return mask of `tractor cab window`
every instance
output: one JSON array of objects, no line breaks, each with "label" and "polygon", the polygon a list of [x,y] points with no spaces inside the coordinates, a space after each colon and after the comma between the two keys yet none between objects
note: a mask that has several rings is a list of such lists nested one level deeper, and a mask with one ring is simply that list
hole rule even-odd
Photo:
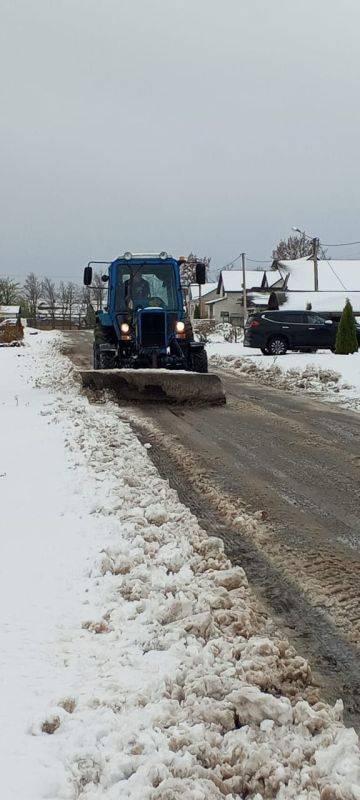
[{"label": "tractor cab window", "polygon": [[174,311],[177,309],[175,278],[173,270],[165,265],[154,266],[145,264],[140,266],[123,266],[119,267],[116,302],[117,312],[124,312],[135,311],[140,308],[151,307],[159,307]]}]

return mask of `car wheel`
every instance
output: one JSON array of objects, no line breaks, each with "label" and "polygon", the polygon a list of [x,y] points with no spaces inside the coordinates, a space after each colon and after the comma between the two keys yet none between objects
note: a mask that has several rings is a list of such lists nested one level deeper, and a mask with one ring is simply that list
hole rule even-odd
[{"label": "car wheel", "polygon": [[286,341],[283,337],[279,336],[274,336],[270,341],[268,345],[268,350],[271,355],[284,355],[287,350],[287,345]]},{"label": "car wheel", "polygon": [[268,349],[269,348],[260,348],[261,351],[263,355],[270,355],[270,353]]}]

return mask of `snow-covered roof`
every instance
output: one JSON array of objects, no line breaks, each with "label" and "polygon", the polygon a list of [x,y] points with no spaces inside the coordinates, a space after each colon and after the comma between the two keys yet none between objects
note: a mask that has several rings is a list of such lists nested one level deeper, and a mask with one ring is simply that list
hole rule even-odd
[{"label": "snow-covered roof", "polygon": [[305,310],[308,304],[311,304],[311,310],[322,312],[342,312],[348,297],[352,305],[354,312],[360,313],[360,291],[352,292],[338,291],[340,292],[312,291],[303,292],[295,291],[293,292],[289,291],[286,294],[286,302],[279,307],[283,310]]},{"label": "snow-covered roof", "polygon": [[265,272],[268,286],[270,288],[275,284],[283,280],[284,277],[282,273],[278,270],[268,270]]},{"label": "snow-covered roof", "polygon": [[[217,282],[209,282],[202,285],[201,290],[201,295],[203,299],[206,295],[213,291],[217,290]],[[191,284],[190,288],[191,300],[195,300],[199,299],[199,288],[198,284]]]},{"label": "snow-covered roof", "polygon": [[229,299],[225,296],[217,296],[216,298],[212,298],[212,299],[206,302],[206,305],[212,305],[216,303],[223,302],[227,302],[227,299]]},{"label": "snow-covered roof", "polygon": [[268,305],[270,294],[269,292],[265,293],[253,292],[247,293],[248,297],[248,304],[255,306],[267,307]]},{"label": "snow-covered roof", "polygon": [[18,305],[7,305],[9,306],[4,305],[0,305],[0,314],[3,315],[9,316],[14,315],[19,315],[20,311],[20,306]]},{"label": "snow-covered roof", "polygon": [[[222,270],[220,276],[219,285],[222,283],[225,292],[241,292],[243,288],[243,274],[242,270]],[[246,270],[246,288],[250,289],[254,287],[257,288],[261,286],[263,280],[264,272],[263,270]]]},{"label": "snow-covered roof", "polygon": [[[360,291],[360,260],[330,260],[318,259],[319,290],[326,291]],[[289,290],[295,290],[302,291],[314,289],[314,265],[312,259],[304,258],[299,259],[276,261],[280,270],[284,275],[289,274],[287,286]]]}]

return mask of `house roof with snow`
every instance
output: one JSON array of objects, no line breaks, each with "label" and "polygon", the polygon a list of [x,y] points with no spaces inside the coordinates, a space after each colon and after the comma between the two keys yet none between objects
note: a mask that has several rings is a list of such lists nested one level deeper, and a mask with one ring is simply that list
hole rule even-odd
[{"label": "house roof with snow", "polygon": [[[360,291],[360,260],[330,260],[318,259],[318,265],[319,287],[319,291]],[[292,291],[305,291],[314,289],[314,266],[312,258],[302,258],[294,260],[277,260],[275,263],[278,269],[287,279],[287,288]]]},{"label": "house roof with snow", "polygon": [[[224,293],[235,292],[242,292],[243,288],[243,270],[222,270],[219,277],[218,288],[219,293],[223,287]],[[246,270],[246,289],[259,288],[264,285],[264,270]]]},{"label": "house roof with snow", "polygon": [[285,302],[280,306],[282,310],[305,310],[311,306],[311,310],[323,313],[341,313],[348,297],[353,307],[354,313],[360,314],[360,291],[351,292],[339,291],[316,291],[310,291],[304,292],[294,291],[287,291]]},{"label": "house roof with snow", "polygon": [[275,288],[279,285],[279,288],[283,286],[284,278],[283,273],[276,269],[272,269],[274,270],[269,270],[265,271],[266,281],[266,286],[270,289]]},{"label": "house roof with snow", "polygon": [[[268,308],[268,304],[270,296],[270,292],[248,292],[247,295],[247,304],[248,308],[254,307],[259,308]],[[241,303],[241,301],[238,302]]]},{"label": "house roof with snow", "polygon": [[0,305],[0,316],[3,317],[12,317],[19,316],[20,314],[20,306],[18,305]]},{"label": "house roof with snow", "polygon": [[[218,285],[217,282],[209,282],[201,286],[201,293],[202,299],[213,291],[216,291]],[[198,284],[191,284],[190,289],[190,295],[192,300],[199,300],[199,288]]]}]

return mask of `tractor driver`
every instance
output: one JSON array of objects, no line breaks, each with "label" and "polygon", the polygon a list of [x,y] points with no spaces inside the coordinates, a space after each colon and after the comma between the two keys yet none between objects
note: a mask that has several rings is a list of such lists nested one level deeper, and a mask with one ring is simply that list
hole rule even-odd
[{"label": "tractor driver", "polygon": [[139,272],[135,272],[133,278],[125,281],[125,302],[128,307],[129,305],[129,301],[132,301],[134,309],[147,306],[150,298],[150,288],[149,284],[142,276]]}]

